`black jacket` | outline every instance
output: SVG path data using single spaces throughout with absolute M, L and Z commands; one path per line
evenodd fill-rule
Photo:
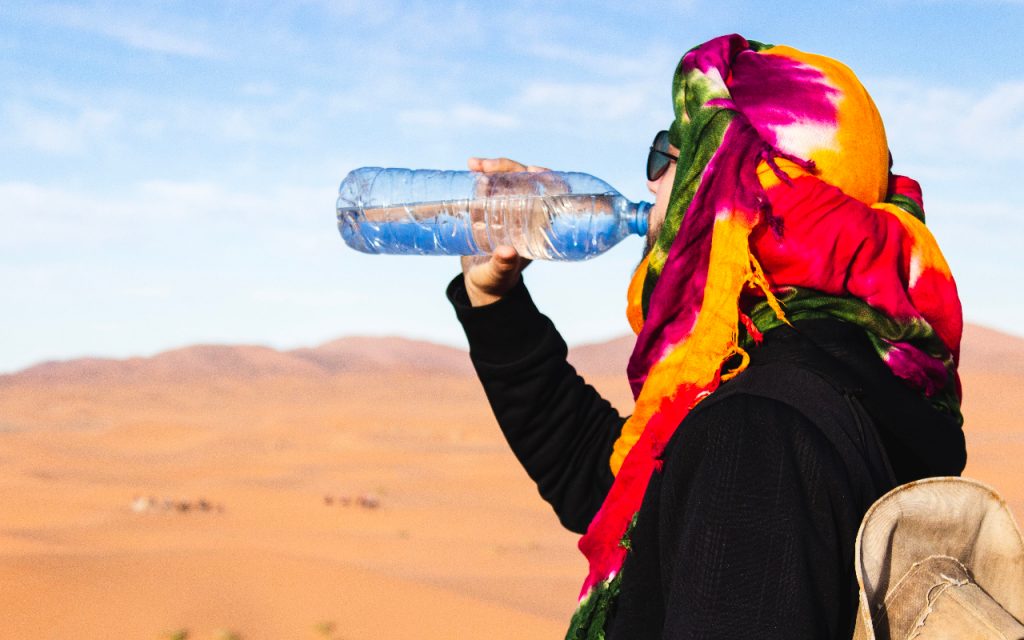
M 863 511 L 886 488 L 872 485 L 859 470 L 865 464 L 838 450 L 815 423 L 791 405 L 749 391 L 780 365 L 823 373 L 843 391 L 823 400 L 827 410 L 850 411 L 843 398 L 853 399 L 876 432 L 899 483 L 934 475 L 959 475 L 966 461 L 961 426 L 892 375 L 858 327 L 833 320 L 817 320 L 769 331 L 762 346 L 752 349 L 749 370 L 724 385 L 685 418 L 664 451 L 664 471 L 653 475 L 631 537 L 631 551 L 622 569 L 622 591 L 609 626 L 609 639 L 684 638 L 850 638 L 856 606 L 852 548 Z M 624 420 L 566 361 L 567 347 L 548 318 L 538 312 L 522 282 L 499 302 L 482 307 L 470 307 L 460 275 L 451 282 L 447 292 L 469 340 L 471 357 L 506 440 L 566 528 L 583 533 L 613 481 L 607 462 Z

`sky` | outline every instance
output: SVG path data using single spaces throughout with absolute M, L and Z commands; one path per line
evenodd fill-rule
M 895 170 L 922 182 L 929 222 L 957 278 L 966 320 L 1023 336 L 1024 158 L 1024 1 L 865 0 L 860 2 L 771 2 L 740 0 L 501 2 L 311 0 L 299 2 L 0 3 L 0 372 L 15 371 L 40 361 L 88 356 L 131 357 L 198 343 L 310 346 L 347 335 L 400 335 L 460 346 L 466 344 L 443 290 L 459 269 L 457 258 L 368 256 L 345 247 L 337 231 L 334 207 L 340 179 L 359 166 L 462 169 L 468 156 L 507 156 L 531 164 L 596 174 L 634 200 L 648 198 L 642 169 L 650 139 L 671 121 L 670 82 L 675 65 L 684 50 L 713 37 L 733 32 L 838 58 L 853 68 L 875 98 L 886 124 Z M 572 345 L 627 334 L 625 286 L 643 248 L 633 237 L 599 258 L 581 263 L 533 263 L 524 278 L 538 304 Z

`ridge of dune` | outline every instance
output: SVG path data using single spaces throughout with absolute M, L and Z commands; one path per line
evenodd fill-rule
M 316 376 L 324 374 L 322 368 L 306 359 L 268 347 L 253 345 L 193 345 L 163 352 L 151 357 L 135 357 L 124 359 L 92 358 L 45 362 L 11 374 L 0 376 L 0 380 L 25 382 L 52 383 L 128 383 L 146 380 L 166 382 L 188 379 L 219 377 L 243 379 L 265 376 Z
M 472 368 L 466 351 L 429 342 L 397 337 L 345 337 L 318 346 L 284 351 L 257 345 L 223 345 L 199 344 L 165 351 L 150 357 L 135 357 L 123 359 L 89 357 L 62 361 L 47 361 L 10 374 L 0 375 L 0 383 L 86 383 L 125 384 L 147 380 L 167 383 L 209 378 L 248 380 L 271 377 L 318 378 L 340 373 L 425 372 L 453 375 L 471 375 Z
M 0 374 L 0 383 L 129 383 L 147 380 L 163 382 L 213 377 L 247 379 L 278 376 L 316 378 L 341 373 L 380 373 L 384 372 L 429 373 L 463 376 L 473 376 L 473 369 L 466 350 L 430 342 L 400 337 L 376 337 L 354 336 L 336 339 L 317 346 L 283 351 L 261 345 L 227 345 L 199 344 L 168 350 L 149 357 L 112 358 L 88 357 L 66 360 L 46 361 L 9 374 Z M 624 336 L 609 341 L 570 348 L 569 358 L 580 370 L 600 375 L 616 375 L 622 372 L 632 346 L 633 337 Z
M 471 375 L 472 369 L 466 350 L 429 342 L 400 337 L 373 337 L 355 336 L 336 339 L 313 348 L 292 349 L 289 353 L 313 363 L 332 373 L 352 372 L 408 370 L 422 372 L 442 373 L 456 375 Z
M 205 378 L 235 379 L 245 381 L 261 378 L 283 377 L 316 379 L 343 373 L 428 373 L 455 376 L 472 376 L 473 369 L 465 349 L 410 338 L 353 336 L 336 339 L 314 347 L 280 350 L 260 345 L 221 345 L 201 344 L 169 350 L 150 357 L 119 359 L 89 357 L 63 361 L 44 362 L 11 374 L 0 375 L 0 383 L 81 383 L 85 382 L 128 383 L 144 380 L 175 382 Z M 978 325 L 966 324 L 961 355 L 961 368 L 968 371 L 1024 376 L 1024 339 Z M 574 346 L 569 351 L 569 359 L 580 372 L 590 376 L 624 376 L 625 366 L 632 351 L 634 336 L 628 335 L 608 340 Z

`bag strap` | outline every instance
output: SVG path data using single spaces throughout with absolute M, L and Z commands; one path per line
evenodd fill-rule
M 828 373 L 787 362 L 772 362 L 748 367 L 742 384 L 723 385 L 709 400 L 719 401 L 733 395 L 746 394 L 772 399 L 795 409 L 817 427 L 843 459 L 852 478 L 859 481 L 856 485 L 873 489 L 873 493 L 863 496 L 865 510 L 878 497 L 897 485 L 896 479 L 873 420 L 856 397 L 855 386 L 841 383 L 847 377 L 833 366 L 828 366 Z M 837 360 L 822 349 L 834 365 L 839 364 Z

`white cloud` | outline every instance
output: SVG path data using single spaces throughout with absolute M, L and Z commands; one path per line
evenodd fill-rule
M 255 223 L 272 233 L 274 229 L 294 227 L 296 219 L 321 210 L 323 219 L 329 219 L 335 197 L 333 189 L 278 185 L 258 192 L 231 188 L 208 182 L 152 180 L 124 186 L 114 194 L 104 194 L 24 182 L 0 182 L 0 225 L 6 231 L 0 238 L 0 246 L 24 251 L 39 246 L 72 246 L 101 245 L 147 235 L 159 235 L 167 224 L 182 229 L 191 224 L 214 230 L 224 223 L 235 225 Z
M 373 58 L 429 48 L 429 57 L 434 58 L 444 53 L 439 48 L 462 47 L 486 43 L 485 31 L 501 19 L 500 13 L 482 4 L 461 2 L 441 4 L 403 0 L 319 0 L 316 4 L 323 8 L 329 19 L 336 23 L 341 22 L 361 33 L 357 41 L 348 40 L 343 44 L 350 49 L 364 49 L 373 53 Z
M 640 57 L 622 56 L 605 53 L 597 53 L 557 43 L 542 41 L 529 47 L 528 52 L 533 55 L 545 59 L 568 64 L 609 75 L 625 76 L 648 72 L 650 66 L 650 60 L 645 60 Z
M 664 105 L 668 100 L 657 101 L 658 94 L 666 93 L 662 84 L 652 81 L 634 82 L 576 83 L 552 82 L 537 82 L 527 85 L 513 102 L 519 107 L 533 112 L 543 119 L 576 121 L 607 126 L 617 122 L 644 120 L 651 118 L 655 105 Z
M 43 83 L 16 87 L 8 99 L 0 98 L 0 120 L 6 125 L 0 128 L 0 152 L 7 147 L 57 155 L 87 154 L 96 157 L 106 152 L 122 152 L 131 148 L 133 154 L 146 149 L 155 141 L 178 145 L 187 137 L 198 138 L 202 144 L 229 143 L 218 148 L 219 152 L 231 151 L 230 143 L 245 142 L 304 144 L 311 138 L 310 129 L 318 123 L 316 108 L 324 102 L 307 89 L 272 94 L 276 89 L 269 85 L 252 85 L 241 90 L 252 98 L 236 100 L 195 97 L 167 98 L 140 91 L 114 90 L 89 92 Z M 265 93 L 256 99 L 255 92 Z
M 972 106 L 962 124 L 961 135 L 963 140 L 973 145 L 986 142 L 983 149 L 988 152 L 994 152 L 1002 157 L 1024 159 L 1024 80 L 996 85 L 993 90 Z
M 48 153 L 63 155 L 84 152 L 89 144 L 108 135 L 120 120 L 120 115 L 116 110 L 85 107 L 73 113 L 56 113 L 22 103 L 8 103 L 4 109 L 6 124 L 4 128 L 14 145 Z M 6 135 L 0 132 L 0 139 Z
M 193 35 L 181 33 L 184 29 L 174 30 L 169 24 L 162 24 L 158 27 L 153 26 L 145 21 L 125 15 L 120 12 L 104 11 L 94 7 L 87 10 L 69 5 L 53 5 L 41 9 L 38 13 L 45 21 L 65 27 L 99 35 L 136 49 L 193 58 L 217 58 L 223 56 L 223 52 L 217 47 Z
M 404 110 L 400 111 L 397 116 L 399 124 L 411 126 L 424 126 L 438 128 L 465 129 L 484 128 L 513 129 L 519 126 L 520 122 L 516 116 L 470 104 L 460 104 L 448 109 L 426 109 Z
M 168 287 L 146 286 L 134 286 L 124 288 L 120 290 L 120 294 L 127 297 L 134 298 L 161 300 L 167 299 L 171 297 L 171 291 Z
M 968 161 L 1005 165 L 1006 161 L 1024 161 L 1024 79 L 1007 81 L 987 88 L 963 88 L 947 86 L 927 86 L 903 80 L 890 79 L 868 84 L 884 119 L 891 147 L 898 162 L 906 156 L 928 158 L 930 164 L 963 164 Z
M 328 112 L 332 115 L 346 114 L 351 112 L 360 111 L 366 107 L 366 101 L 360 97 L 347 93 L 345 94 L 336 94 L 329 96 L 325 102 L 326 103 Z
M 629 14 L 635 14 L 639 13 L 645 15 L 657 14 L 658 15 L 690 13 L 699 7 L 699 0 L 649 0 L 641 4 L 624 3 L 619 0 L 587 0 L 585 6 L 589 7 L 596 4 L 606 10 L 623 12 Z
M 323 0 L 319 3 L 329 14 L 347 19 L 359 18 L 375 24 L 380 24 L 393 21 L 400 10 L 394 1 L 390 0 Z
M 160 105 L 152 105 L 169 120 L 169 127 L 173 130 L 200 134 L 211 139 L 221 139 L 230 142 L 256 142 L 269 143 L 276 142 L 306 144 L 310 137 L 310 128 L 317 120 L 317 110 L 322 100 L 307 89 L 279 93 L 276 99 L 248 103 L 185 101 L 175 104 L 168 110 L 162 110 Z
M 540 40 L 526 48 L 527 52 L 539 58 L 572 65 L 605 77 L 649 77 L 656 73 L 667 85 L 669 76 L 661 70 L 671 70 L 672 66 L 682 53 L 679 49 L 656 44 L 629 55 L 583 49 L 545 40 Z
M 135 48 L 157 52 L 191 57 L 208 58 L 217 57 L 222 54 L 216 48 L 199 40 L 168 33 L 142 25 L 116 22 L 108 25 L 96 25 L 96 31 Z
M 242 94 L 247 96 L 264 97 L 275 96 L 278 92 L 278 88 L 274 83 L 265 81 L 263 82 L 251 82 L 243 84 L 240 90 Z

